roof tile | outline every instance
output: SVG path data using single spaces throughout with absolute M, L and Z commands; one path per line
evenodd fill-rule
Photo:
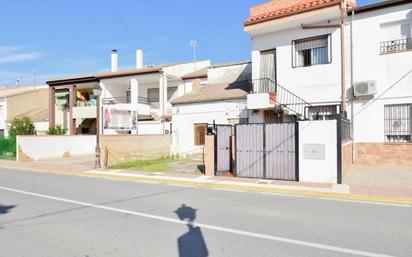
M 342 1 L 340 0 L 271 0 L 273 1 L 260 5 L 251 8 L 251 17 L 245 21 L 244 25 L 247 26 L 282 17 L 288 15 L 299 13 L 311 10 L 338 4 Z M 354 5 L 356 0 L 349 0 L 348 4 Z

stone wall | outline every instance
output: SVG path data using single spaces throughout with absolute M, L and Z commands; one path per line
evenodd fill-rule
M 100 143 L 103 166 L 109 167 L 124 162 L 145 159 L 153 159 L 170 156 L 171 152 L 171 146 L 172 140 L 171 135 L 102 135 L 100 138 Z
M 412 165 L 412 143 L 356 143 L 355 147 L 356 155 L 356 164 L 368 164 L 377 165 L 381 164 L 400 165 Z

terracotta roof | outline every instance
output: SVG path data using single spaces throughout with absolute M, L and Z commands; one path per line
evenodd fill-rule
M 186 74 L 181 77 L 183 79 L 191 79 L 202 78 L 206 78 L 208 74 L 208 70 L 206 69 L 202 69 L 197 71 L 196 71 Z
M 236 82 L 217 84 L 209 84 L 204 86 L 198 91 L 191 92 L 186 94 L 171 101 L 172 104 L 183 104 L 203 102 L 220 101 L 226 100 L 241 99 L 245 99 L 252 88 L 252 85 L 250 81 L 240 81 Z
M 322 8 L 338 4 L 342 1 L 340 0 L 271 0 L 273 1 L 260 5 L 251 8 L 251 17 L 247 19 L 244 23 L 245 26 L 247 26 L 271 20 L 295 14 L 313 10 Z M 355 0 L 351 1 L 348 1 L 348 4 L 354 4 Z

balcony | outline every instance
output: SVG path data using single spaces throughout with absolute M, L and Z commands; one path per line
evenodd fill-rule
M 309 119 L 307 112 L 307 108 L 312 106 L 310 104 L 298 96 L 278 84 L 272 80 L 267 78 L 252 80 L 253 86 L 253 90 L 247 97 L 247 108 L 252 110 L 265 109 L 273 109 L 282 110 L 285 115 L 293 115 L 301 119 Z
M 88 101 L 78 101 L 76 102 L 74 107 L 73 108 L 73 118 L 77 119 L 81 119 L 96 118 L 96 103 L 95 99 L 92 99 Z
M 407 38 L 403 39 L 399 39 L 390 41 L 381 42 L 380 45 L 380 54 L 386 54 L 400 52 L 412 50 L 412 38 Z
M 115 107 L 119 109 L 129 110 L 136 109 L 132 105 L 130 97 L 114 97 L 110 98 L 106 98 L 102 99 L 102 105 L 105 106 L 111 106 Z M 140 97 L 139 96 L 137 106 L 138 114 L 141 115 L 147 116 L 151 116 L 152 109 L 151 107 L 151 103 L 148 98 Z

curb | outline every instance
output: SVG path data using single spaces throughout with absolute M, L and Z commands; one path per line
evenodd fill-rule
M 412 207 L 412 198 L 370 195 L 351 194 L 347 192 L 341 192 L 341 190 L 347 191 L 343 188 L 333 189 L 326 189 L 317 188 L 317 190 L 313 190 L 313 188 L 304 187 L 300 188 L 287 186 L 283 186 L 255 184 L 250 184 L 242 182 L 209 181 L 184 178 L 177 178 L 161 176 L 152 176 L 133 174 L 117 173 L 92 170 L 80 173 L 62 172 L 42 170 L 41 168 L 23 167 L 19 167 L 7 165 L 0 165 L 0 168 L 7 169 L 11 169 L 25 171 L 29 171 L 70 176 L 92 177 L 125 181 L 151 182 L 167 184 L 173 184 L 186 185 L 210 188 L 220 189 L 237 190 L 255 192 L 269 193 L 290 195 L 312 197 L 322 199 L 350 201 L 359 202 L 380 203 L 396 205 L 406 207 Z
M 334 189 L 324 189 L 316 188 L 316 191 L 311 188 L 299 188 L 287 186 L 263 185 L 250 184 L 242 182 L 207 181 L 194 179 L 151 176 L 136 174 L 117 173 L 93 170 L 85 173 L 86 176 L 96 177 L 126 181 L 155 182 L 155 183 L 189 185 L 209 188 L 222 189 L 236 190 L 267 193 L 284 194 L 300 196 L 316 197 L 322 199 L 355 201 L 360 202 L 382 203 L 398 205 L 408 207 L 412 207 L 412 198 L 408 198 L 384 196 L 365 195 L 345 193 L 332 191 Z

